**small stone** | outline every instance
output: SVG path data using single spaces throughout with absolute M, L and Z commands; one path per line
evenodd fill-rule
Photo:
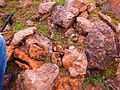
M 40 14 L 44 14 L 50 12 L 51 12 L 51 11 L 55 5 L 57 3 L 55 2 L 47 2 L 43 3 L 40 3 L 38 10 L 38 11 Z
M 31 26 L 35 25 L 34 24 L 34 22 L 30 20 L 27 20 L 26 25 Z
M 9 25 L 7 25 L 4 30 L 4 31 L 8 31 L 12 30 L 11 26 Z
M 71 28 L 69 29 L 65 32 L 65 37 L 69 37 L 76 32 L 75 31 L 73 28 Z

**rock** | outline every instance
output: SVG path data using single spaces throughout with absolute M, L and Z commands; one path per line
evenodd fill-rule
M 79 16 L 80 17 L 86 18 L 86 20 L 89 16 L 87 11 L 82 12 Z
M 73 13 L 76 17 L 78 15 L 80 11 L 79 10 L 79 9 L 81 6 L 82 5 L 81 0 L 65 0 L 65 4 L 64 7 L 65 7 L 67 11 Z
M 40 60 L 44 58 L 49 58 L 50 60 L 50 56 L 51 56 L 53 51 L 52 50 L 52 43 L 48 38 L 38 34 L 34 34 L 34 35 L 27 38 L 25 42 L 26 42 L 26 45 L 29 50 L 30 57 L 34 58 L 35 59 Z
M 12 31 L 8 31 L 10 32 L 2 32 L 2 36 L 3 36 L 6 42 L 12 38 L 14 34 L 14 32 Z
M 21 68 L 25 70 L 28 69 L 30 69 L 29 65 L 22 63 L 18 61 L 15 61 L 16 64 Z
M 24 79 L 22 82 L 21 86 L 19 86 L 24 88 L 20 90 L 51 90 L 49 89 L 53 86 L 51 85 L 54 84 L 54 80 L 55 80 L 59 73 L 59 68 L 54 64 L 52 64 L 48 63 L 50 64 L 45 64 L 43 65 L 39 68 L 32 70 L 27 70 L 22 74 L 18 77 L 18 79 L 19 81 L 21 76 L 25 78 Z
M 67 48 L 65 51 L 65 53 L 62 60 L 64 67 L 69 70 L 71 76 L 76 77 L 78 75 L 84 76 L 85 73 L 86 75 L 87 63 L 87 58 L 84 52 L 85 51 L 80 51 L 76 48 L 74 46 L 70 46 L 68 50 Z
M 88 67 L 91 68 L 96 68 L 104 70 L 108 67 L 111 62 L 114 62 L 113 57 L 115 57 L 117 53 L 116 42 L 115 34 L 111 28 L 105 23 L 98 19 L 98 20 L 97 19 L 93 20 L 94 22 L 95 28 L 93 28 L 93 31 L 89 32 L 85 40 L 86 54 L 87 52 L 88 62 Z
M 75 31 L 73 28 L 71 28 L 69 29 L 65 32 L 65 37 L 69 37 L 76 32 Z
M 62 60 L 60 56 L 59 52 L 53 52 L 52 57 L 52 62 L 60 67 L 61 65 L 62 67 Z
M 34 24 L 34 22 L 29 20 L 27 20 L 26 25 L 31 26 L 35 25 Z
M 12 29 L 10 25 L 6 25 L 5 29 L 4 30 L 4 31 L 8 31 L 12 30 Z
M 12 55 L 14 51 L 14 47 L 12 46 L 8 46 L 6 47 L 7 55 L 7 61 L 9 61 L 10 60 Z
M 63 77 L 61 78 L 59 78 L 57 82 L 57 86 L 56 84 L 57 87 L 53 90 L 71 90 L 69 89 L 74 90 L 83 90 L 82 86 L 82 82 L 77 78 Z
M 92 31 L 94 27 L 94 23 L 93 23 L 89 20 L 83 17 L 77 17 L 77 27 L 81 29 L 79 30 L 82 30 L 82 33 L 87 33 Z
M 119 18 L 120 18 L 120 9 L 119 11 L 120 6 L 119 3 L 120 5 L 120 0 L 110 0 L 109 3 L 109 5 L 114 14 Z
M 0 7 L 6 6 L 5 5 L 5 1 L 4 0 L 0 0 Z
M 15 49 L 14 52 L 14 57 L 21 59 L 21 63 L 22 61 L 27 63 L 28 64 L 30 69 L 38 68 L 44 63 L 42 61 L 38 61 L 29 57 L 25 52 L 18 48 L 19 49 Z M 20 64 L 19 66 L 21 66 Z M 23 68 L 24 68 L 24 67 L 23 66 Z
M 26 29 L 25 29 L 18 32 L 14 34 L 13 40 L 12 40 L 10 44 L 14 46 L 19 44 L 25 37 L 33 34 L 34 32 L 34 30 L 38 29 L 35 27 L 31 27 Z
M 88 84 L 84 90 L 102 90 L 107 90 L 107 88 L 105 89 L 105 88 L 104 84 L 100 83 L 96 83 L 92 84 Z
M 29 53 L 30 57 L 35 59 L 40 60 L 45 54 L 45 50 L 41 47 L 40 47 L 35 44 L 31 44 L 29 49 Z
M 51 11 L 55 5 L 57 3 L 55 2 L 43 2 L 45 3 L 40 3 L 38 10 L 39 13 L 42 14 L 48 13 L 51 12 Z
M 62 27 L 67 28 L 71 25 L 72 25 L 73 22 L 75 18 L 75 15 L 69 11 L 66 10 L 65 7 L 58 5 L 60 6 L 56 6 L 53 11 L 51 17 L 51 18 L 55 24 L 56 22 L 57 25 L 61 25 Z

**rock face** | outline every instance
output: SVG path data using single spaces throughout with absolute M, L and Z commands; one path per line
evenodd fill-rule
M 23 83 L 22 81 L 23 85 L 22 83 L 23 87 L 22 85 L 23 89 L 21 90 L 50 90 L 50 88 L 54 82 L 54 81 L 58 75 L 59 74 L 59 70 L 57 66 L 54 64 L 45 64 L 43 65 L 39 68 L 32 70 L 26 70 L 22 75 L 24 78 Z
M 51 11 L 55 5 L 57 3 L 55 2 L 47 2 L 43 3 L 40 3 L 38 10 L 38 11 L 40 14 L 44 14 L 50 12 L 51 12 Z
M 113 62 L 113 58 L 116 54 L 117 51 L 116 46 L 115 38 L 115 34 L 111 28 L 105 23 L 100 20 L 93 20 L 95 25 L 95 28 L 93 28 L 93 31 L 89 32 L 85 40 L 86 54 L 87 52 L 88 60 L 88 64 L 89 62 L 88 67 L 90 68 L 94 68 L 103 69 L 107 68 L 107 65 L 108 67 L 110 63 Z
M 84 52 L 84 51 L 79 52 L 78 49 L 73 46 L 70 46 L 68 50 L 67 48 L 65 51 L 65 54 L 62 60 L 64 67 L 69 70 L 69 71 L 72 77 L 73 76 L 74 77 L 78 75 L 84 76 L 85 73 L 86 75 L 87 62 L 87 58 Z

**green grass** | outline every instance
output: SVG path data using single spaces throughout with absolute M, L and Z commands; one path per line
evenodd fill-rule
M 25 79 L 24 76 L 20 76 L 19 80 L 20 79 L 22 81 Z
M 99 75 L 97 76 L 91 77 L 87 77 L 84 79 L 84 83 L 82 84 L 86 87 L 89 83 L 104 83 L 104 77 L 103 77 Z
M 58 4 L 63 5 L 65 2 L 65 0 L 55 0 Z
M 48 36 L 49 32 L 48 26 L 46 25 L 38 25 L 37 28 L 38 28 L 37 32 L 39 32 L 43 34 L 44 36 Z

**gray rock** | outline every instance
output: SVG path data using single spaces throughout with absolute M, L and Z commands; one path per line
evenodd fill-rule
M 47 2 L 43 3 L 40 3 L 38 10 L 38 11 L 40 14 L 44 14 L 50 12 L 51 12 L 51 11 L 55 5 L 57 3 L 55 2 Z
M 53 11 L 51 18 L 52 18 L 53 22 L 64 27 L 64 28 L 68 28 L 71 24 L 72 25 L 73 22 L 75 18 L 75 15 L 72 13 L 66 10 L 65 7 L 58 5 L 60 6 L 56 6 Z
M 88 67 L 91 68 L 106 69 L 109 65 L 110 63 L 114 61 L 113 58 L 116 54 L 117 51 L 115 38 L 115 34 L 111 28 L 105 23 L 100 20 L 94 19 L 96 20 L 92 20 L 95 26 L 93 29 L 93 31 L 89 32 L 85 40 L 86 54 L 87 52 L 88 60 Z

